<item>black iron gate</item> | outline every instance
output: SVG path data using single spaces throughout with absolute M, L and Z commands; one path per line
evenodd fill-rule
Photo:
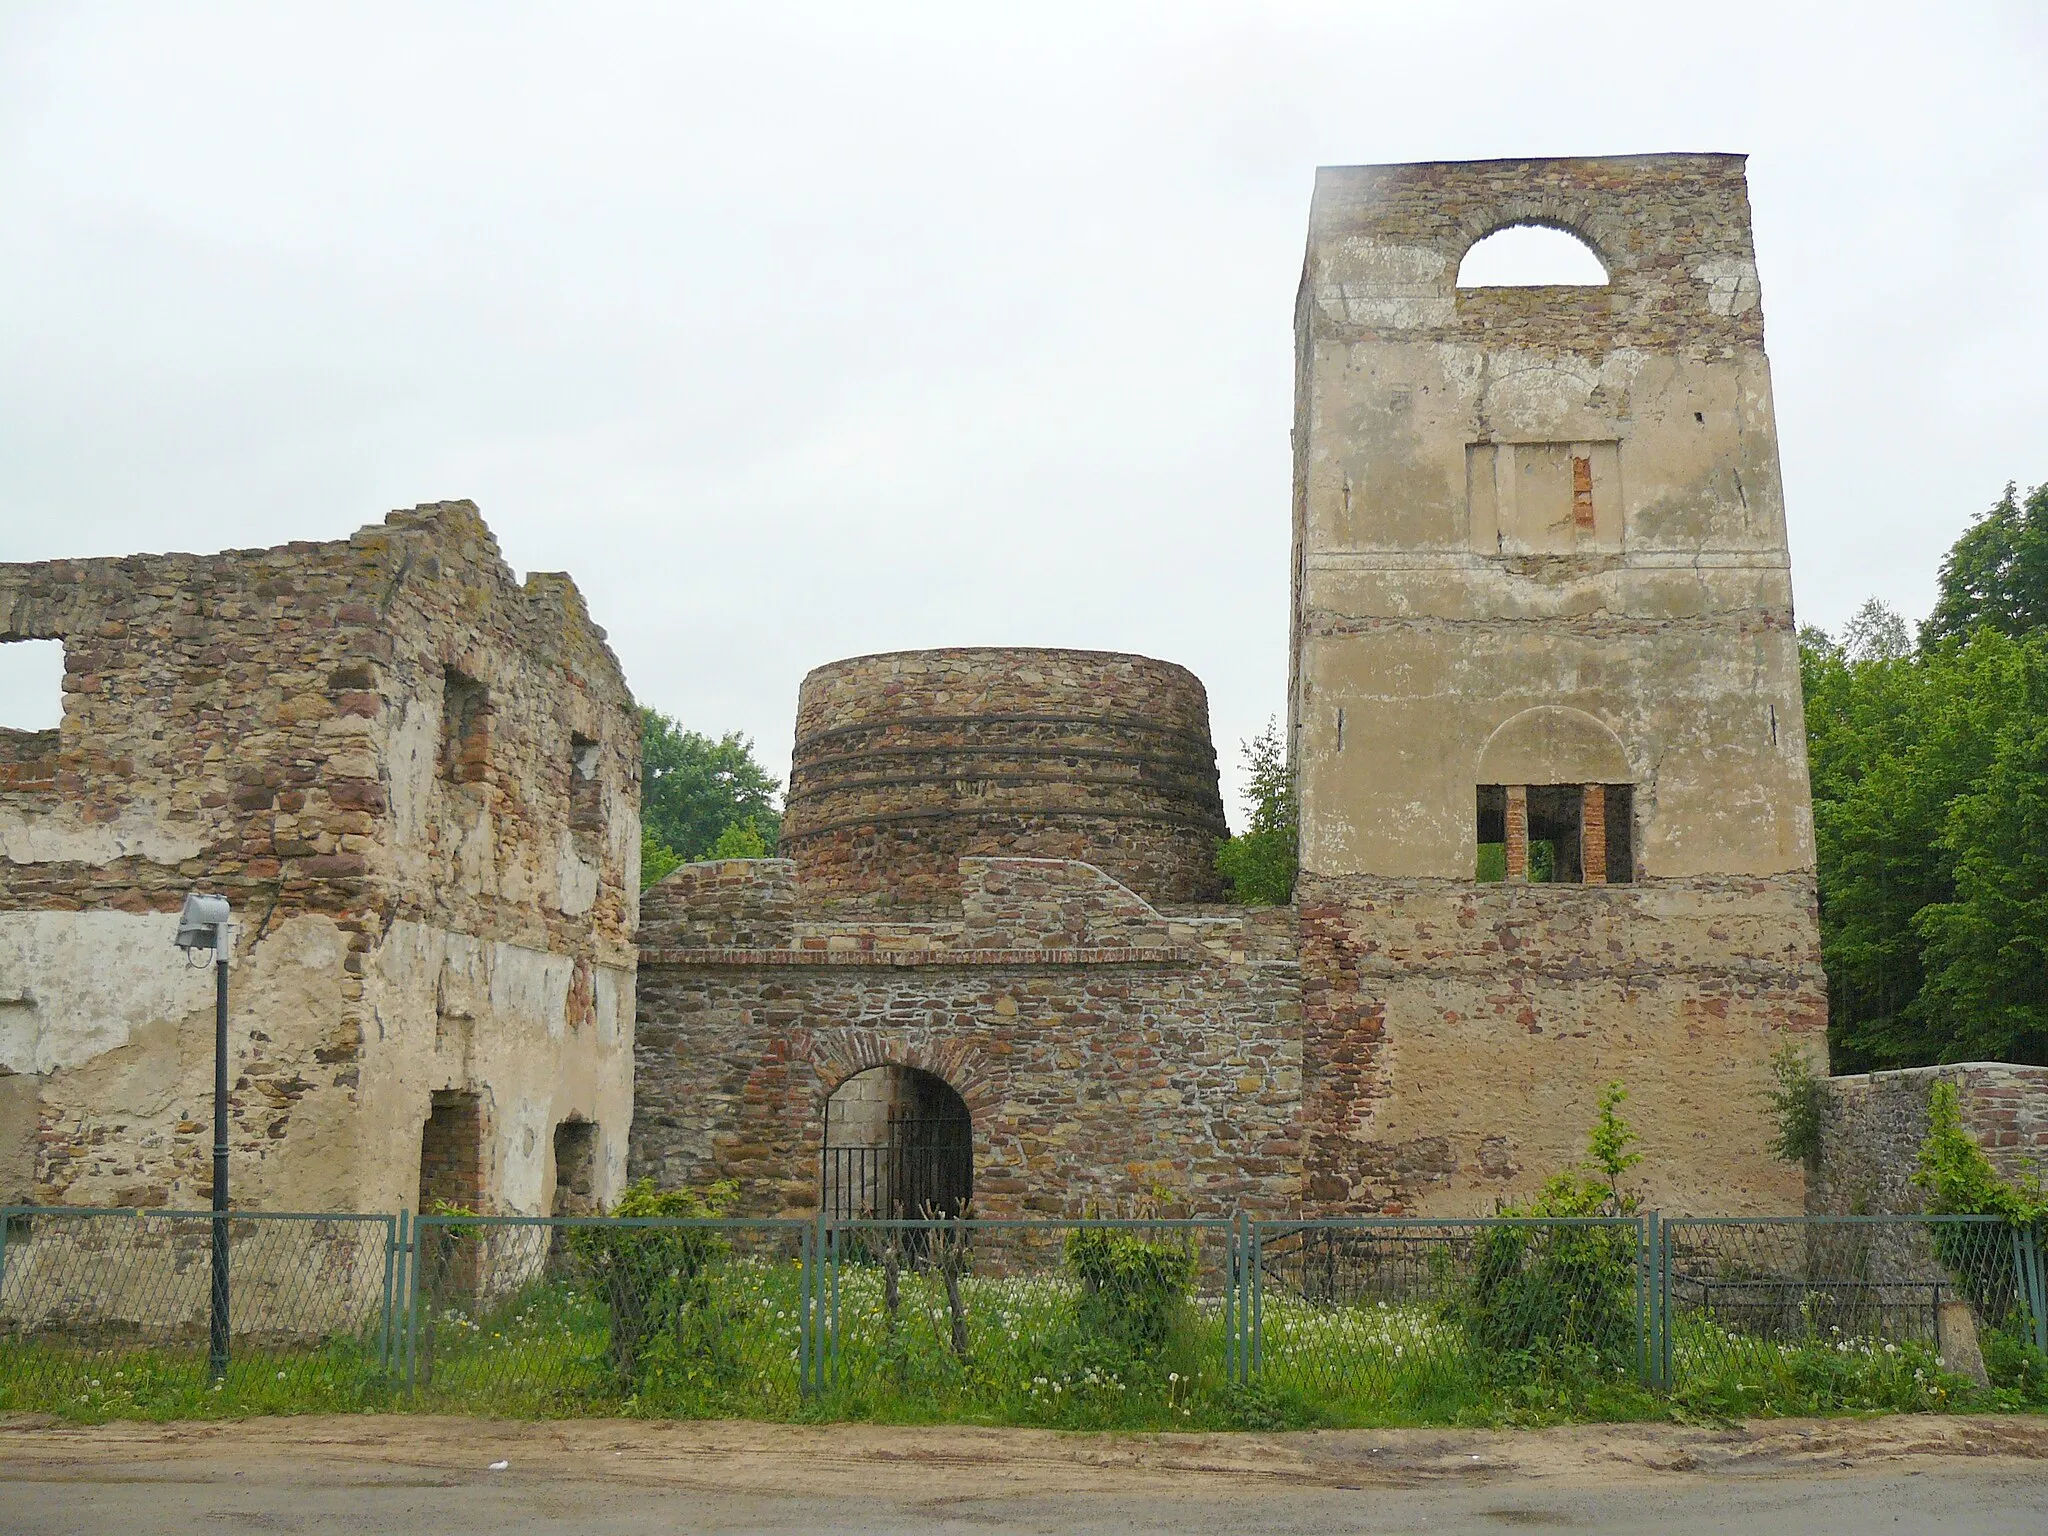
M 876 1144 L 826 1145 L 822 1151 L 821 1206 L 828 1221 L 874 1218 L 893 1220 L 959 1216 L 972 1190 L 971 1123 L 963 1119 L 908 1116 L 890 1113 L 884 1143 Z

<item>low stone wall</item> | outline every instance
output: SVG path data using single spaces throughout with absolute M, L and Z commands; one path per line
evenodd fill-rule
M 1957 1087 L 1964 1126 L 2004 1176 L 2021 1180 L 2048 1173 L 2048 1067 L 1995 1063 L 1966 1063 L 1829 1078 L 1819 1161 L 1808 1182 L 1808 1212 L 1827 1215 L 1910 1214 L 1925 1211 L 1925 1194 L 1911 1182 L 1919 1148 L 1927 1133 L 1930 1091 L 1936 1082 L 1949 1081 Z
M 873 1067 L 894 1065 L 936 1074 L 963 1098 L 973 1122 L 973 1210 L 985 1216 L 1112 1214 L 1158 1204 L 1212 1216 L 1242 1206 L 1279 1215 L 1296 1209 L 1301 1185 L 1301 1029 L 1291 910 L 1164 916 L 1090 865 L 1041 860 L 962 860 L 960 921 L 899 925 L 805 917 L 793 942 L 760 946 L 704 945 L 704 935 L 749 929 L 735 902 L 742 875 L 696 865 L 649 891 L 642 933 L 631 1171 L 670 1186 L 737 1178 L 747 1213 L 803 1213 L 816 1207 L 827 1100 L 843 1082 Z M 686 893 L 708 888 L 719 918 L 701 922 Z M 778 874 L 761 868 L 754 891 L 773 900 Z

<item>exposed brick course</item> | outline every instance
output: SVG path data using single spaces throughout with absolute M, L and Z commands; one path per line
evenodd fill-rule
M 1182 667 L 1141 657 L 1086 651 L 963 648 L 851 658 L 813 670 L 800 691 L 791 783 L 781 840 L 807 899 L 909 911 L 957 901 L 961 858 L 996 853 L 1095 863 L 1152 901 L 1191 902 L 1215 895 L 1214 842 L 1226 834 L 1203 685 Z

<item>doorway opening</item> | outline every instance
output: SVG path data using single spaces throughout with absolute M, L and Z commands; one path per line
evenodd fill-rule
M 973 1194 L 972 1121 L 964 1099 L 942 1078 L 920 1069 L 890 1064 L 864 1070 L 843 1082 L 827 1102 L 819 1203 L 828 1220 L 950 1218 L 959 1217 Z

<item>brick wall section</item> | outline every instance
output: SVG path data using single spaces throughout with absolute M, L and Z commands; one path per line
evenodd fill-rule
M 807 899 L 938 910 L 957 900 L 959 860 L 976 855 L 1013 855 L 1090 861 L 1152 901 L 1197 901 L 1217 894 L 1213 843 L 1226 834 L 1203 685 L 1183 668 L 1146 658 L 1098 652 L 990 648 L 885 654 L 836 662 L 811 672 L 802 685 L 782 851 L 795 860 Z
M 1632 1094 L 1625 1111 L 1643 1137 L 1642 1189 L 1672 1213 L 1798 1209 L 1799 1175 L 1768 1157 L 1761 1100 L 1770 1052 L 1784 1038 L 1818 1043 L 1826 1025 L 1824 979 L 1808 925 L 1796 919 L 1813 900 L 1810 880 L 1659 881 L 1636 886 L 1485 885 L 1304 876 L 1298 890 L 1303 998 L 1305 1174 L 1309 1199 L 1323 1209 L 1483 1215 L 1497 1199 L 1524 1199 L 1544 1177 L 1580 1159 L 1602 1084 L 1621 1079 Z
M 0 793 L 31 791 L 50 791 L 55 789 L 57 760 L 60 745 L 58 729 L 50 729 L 32 732 L 0 727 Z
M 1291 912 L 1141 916 L 1142 904 L 1089 867 L 991 858 L 962 870 L 972 931 L 920 924 L 909 946 L 886 925 L 807 919 L 807 946 L 754 951 L 663 946 L 694 931 L 647 924 L 641 958 L 632 1170 L 671 1185 L 737 1177 L 750 1212 L 813 1210 L 825 1107 L 834 1087 L 868 1067 L 891 1063 L 935 1072 L 965 1098 L 974 1123 L 975 1210 L 989 1216 L 1133 1209 L 1163 1190 L 1172 1204 L 1201 1212 L 1296 1209 L 1300 1190 L 1300 1024 Z
M 1829 1080 L 1820 1157 L 1808 1186 L 1808 1210 L 1827 1215 L 1916 1213 L 1925 1210 L 1925 1194 L 1909 1182 L 1927 1132 L 1929 1094 L 1936 1081 L 1948 1081 L 1957 1087 L 1964 1126 L 2005 1178 L 2027 1181 L 2048 1173 L 2048 1067 L 1998 1063 L 1970 1063 L 1835 1077 Z

